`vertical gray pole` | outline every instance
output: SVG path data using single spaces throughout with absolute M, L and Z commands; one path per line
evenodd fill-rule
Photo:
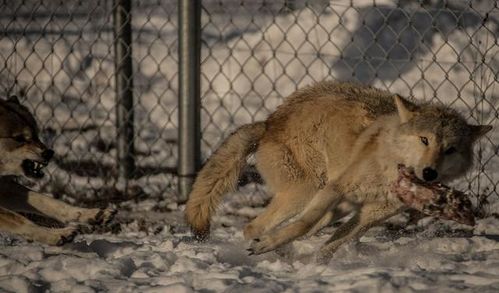
M 179 151 L 178 174 L 179 178 L 178 195 L 178 201 L 182 203 L 186 201 L 197 171 L 200 165 L 200 61 L 201 39 L 201 0 L 179 0 L 179 100 Z
M 117 156 L 119 173 L 119 177 L 127 179 L 132 177 L 135 168 L 134 153 L 134 124 L 133 101 L 133 82 L 132 59 L 132 45 L 131 14 L 131 0 L 113 0 L 114 27 L 115 70 L 116 109 L 117 143 Z

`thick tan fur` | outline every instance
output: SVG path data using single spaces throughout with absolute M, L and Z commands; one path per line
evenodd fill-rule
M 211 216 L 220 202 L 222 195 L 236 189 L 241 170 L 246 164 L 246 159 L 248 155 L 256 150 L 257 144 L 265 132 L 265 123 L 261 122 L 243 126 L 233 133 L 215 153 L 210 158 L 199 173 L 195 182 L 187 204 L 185 213 L 187 220 L 199 238 L 206 236 L 209 231 Z
M 397 165 L 400 163 L 414 168 L 417 176 L 428 180 L 449 181 L 463 175 L 472 165 L 472 145 L 481 136 L 490 130 L 490 126 L 470 126 L 457 112 L 443 106 L 419 103 L 382 90 L 350 83 L 322 82 L 297 91 L 288 98 L 265 122 L 265 131 L 228 151 L 226 142 L 221 148 L 223 156 L 214 155 L 199 174 L 187 205 L 187 220 L 195 232 L 206 236 L 210 216 L 225 192 L 234 188 L 237 181 L 236 172 L 227 177 L 230 168 L 241 169 L 250 144 L 257 144 L 256 154 L 257 168 L 274 196 L 266 210 L 245 227 L 245 238 L 254 240 L 251 247 L 253 253 L 264 253 L 307 233 L 315 233 L 330 222 L 354 212 L 354 216 L 340 227 L 323 247 L 319 254 L 321 259 L 327 260 L 342 243 L 359 237 L 372 226 L 405 209 L 399 200 L 389 192 L 389 185 L 397 178 Z M 280 224 L 298 214 L 297 220 L 279 229 Z M 233 163 L 235 153 L 238 164 Z
M 109 222 L 116 212 L 112 209 L 89 209 L 72 206 L 47 195 L 36 192 L 25 187 L 14 181 L 12 176 L 32 176 L 37 175 L 39 179 L 43 174 L 34 172 L 33 162 L 46 166 L 53 153 L 38 139 L 38 130 L 35 120 L 26 107 L 22 106 L 17 99 L 13 97 L 6 101 L 0 99 L 0 230 L 20 235 L 28 239 L 52 245 L 61 245 L 72 240 L 79 230 L 79 225 L 71 225 L 61 228 L 50 228 L 39 226 L 19 213 L 33 214 L 54 219 L 62 223 L 77 223 L 94 225 Z M 26 166 L 26 161 L 31 161 L 31 168 Z

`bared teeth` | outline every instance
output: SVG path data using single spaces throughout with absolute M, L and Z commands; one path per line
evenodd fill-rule
M 47 164 L 46 162 L 39 162 L 32 160 L 24 160 L 22 164 L 22 169 L 23 167 L 26 176 L 31 177 L 37 178 L 41 178 L 44 176 L 44 172 L 41 170 L 48 165 Z
M 34 161 L 33 164 L 33 169 L 39 171 L 47 165 L 39 162 Z

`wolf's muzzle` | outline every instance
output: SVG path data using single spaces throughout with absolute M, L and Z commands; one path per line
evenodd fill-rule
M 50 149 L 47 149 L 42 152 L 41 156 L 43 160 L 44 161 L 36 161 L 27 159 L 22 162 L 22 167 L 25 175 L 29 177 L 38 179 L 43 177 L 44 175 L 43 169 L 47 166 L 49 161 L 54 155 L 54 151 Z

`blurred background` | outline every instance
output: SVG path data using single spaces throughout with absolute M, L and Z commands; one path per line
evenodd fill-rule
M 201 22 L 201 159 L 206 159 L 235 128 L 246 123 L 264 119 L 290 94 L 298 88 L 324 79 L 353 80 L 419 99 L 443 103 L 459 110 L 472 123 L 489 124 L 495 127 L 477 147 L 477 167 L 457 185 L 481 199 L 497 197 L 499 178 L 499 94 L 497 90 L 499 65 L 499 8 L 496 0 L 459 1 L 430 0 L 422 1 L 360 0 L 275 0 L 203 0 Z M 34 112 L 42 130 L 42 137 L 56 152 L 55 160 L 49 167 L 49 174 L 37 187 L 67 200 L 91 205 L 149 198 L 168 206 L 175 205 L 177 188 L 178 136 L 178 3 L 174 0 L 132 0 L 128 14 L 131 20 L 132 73 L 129 90 L 133 93 L 133 139 L 127 141 L 133 152 L 135 167 L 129 179 L 120 178 L 118 170 L 121 163 L 117 158 L 117 131 L 116 106 L 120 98 L 116 93 L 115 66 L 119 61 L 114 50 L 113 17 L 114 3 L 110 0 L 20 0 L 12 1 L 2 0 L 0 4 L 0 89 L 4 96 L 15 94 Z M 247 176 L 246 183 L 258 176 Z

